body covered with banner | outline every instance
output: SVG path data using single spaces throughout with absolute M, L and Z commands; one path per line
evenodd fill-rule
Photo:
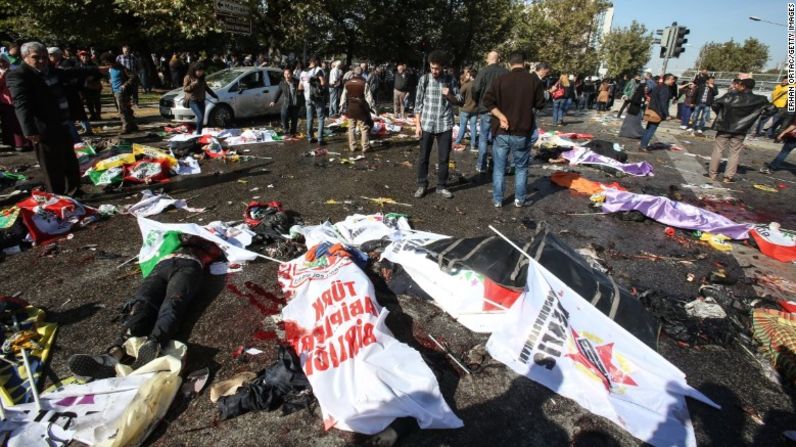
M 494 331 L 487 344 L 487 350 L 495 358 L 521 374 L 576 402 L 591 412 L 609 419 L 639 439 L 656 446 L 695 446 L 696 442 L 685 400 L 686 395 L 718 408 L 715 403 L 687 384 L 684 373 L 598 310 L 535 260 L 529 260 L 526 291 L 506 314 L 502 324 Z
M 231 227 L 220 222 L 213 222 L 205 226 L 200 226 L 196 224 L 172 224 L 162 223 L 142 217 L 138 217 L 138 223 L 143 239 L 143 243 L 139 253 L 138 260 L 144 277 L 148 276 L 158 263 L 164 258 L 180 248 L 180 234 L 194 235 L 214 243 L 223 251 L 229 264 L 241 264 L 255 259 L 260 255 L 244 248 L 251 244 L 254 233 L 249 230 L 245 225 Z
M 389 312 L 377 303 L 373 285 L 366 275 L 349 257 L 327 255 L 310 262 L 301 257 L 280 266 L 279 281 L 290 302 L 282 310 L 285 325 L 286 337 L 300 359 L 302 367 L 320 404 L 326 429 L 333 428 L 367 434 L 375 434 L 386 428 L 396 417 L 414 417 L 421 428 L 457 428 L 463 425 L 460 419 L 451 411 L 440 392 L 436 379 L 417 351 L 395 339 L 384 323 Z

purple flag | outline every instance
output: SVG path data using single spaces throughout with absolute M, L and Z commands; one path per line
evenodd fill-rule
M 612 158 L 600 155 L 586 148 L 580 147 L 575 147 L 572 149 L 562 153 L 562 157 L 566 159 L 573 165 L 581 164 L 586 165 L 599 165 L 611 167 L 632 176 L 653 176 L 653 166 L 645 161 L 634 163 L 622 163 Z
M 632 193 L 615 189 L 606 189 L 605 194 L 605 201 L 602 209 L 607 212 L 638 211 L 646 216 L 663 224 L 683 229 L 698 230 L 715 234 L 721 234 L 736 240 L 747 239 L 749 231 L 753 228 L 754 224 L 738 224 L 723 216 L 685 203 L 671 200 L 666 197 Z

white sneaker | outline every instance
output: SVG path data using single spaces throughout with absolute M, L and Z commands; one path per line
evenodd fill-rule
M 686 130 L 688 127 L 684 125 L 681 125 L 680 128 L 682 130 Z
M 696 133 L 699 134 L 703 134 L 703 131 L 701 130 L 697 130 Z

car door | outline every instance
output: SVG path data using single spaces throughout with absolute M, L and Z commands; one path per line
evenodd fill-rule
M 250 117 L 264 115 L 267 105 L 265 94 L 265 85 L 263 77 L 264 73 L 260 70 L 256 70 L 241 78 L 238 84 L 238 95 L 236 103 L 236 117 Z
M 266 88 L 267 94 L 266 92 L 267 99 L 266 104 L 270 104 L 276 96 L 279 89 L 279 85 L 283 77 L 282 73 L 276 70 L 266 70 L 265 73 L 267 74 L 266 79 L 268 83 L 268 87 Z M 270 114 L 279 113 L 281 110 L 281 105 L 284 100 L 285 102 L 285 95 L 283 94 L 278 102 L 272 107 L 267 107 L 266 113 Z

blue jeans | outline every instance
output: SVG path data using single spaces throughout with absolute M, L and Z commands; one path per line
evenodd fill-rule
M 653 137 L 657 129 L 659 124 L 655 124 L 648 122 L 644 133 L 642 136 L 640 146 L 642 148 L 647 148 Z
M 476 112 L 469 113 L 460 111 L 459 113 L 460 119 L 460 126 L 457 138 L 454 144 L 461 144 L 468 125 L 469 123 L 470 135 L 470 146 L 473 151 L 476 146 L 477 135 L 476 124 L 478 116 Z
M 199 135 L 201 134 L 203 127 L 205 108 L 205 101 L 197 101 L 191 100 L 189 103 L 190 110 L 194 113 L 196 121 L 196 134 Z
M 330 88 L 329 91 L 330 95 L 330 99 L 329 112 L 331 116 L 339 115 L 339 101 L 341 94 L 342 88 Z
M 698 104 L 694 111 L 694 130 L 704 130 L 705 125 L 706 121 L 710 121 L 710 106 L 703 104 Z
M 488 146 L 490 134 L 491 118 L 491 114 L 487 112 L 478 114 L 479 123 L 478 142 L 478 156 L 476 166 L 476 170 L 480 172 L 486 172 L 487 168 L 487 162 Z
M 319 143 L 323 141 L 323 133 L 325 114 L 325 105 L 321 103 L 314 103 L 311 101 L 306 102 L 306 127 L 307 141 L 312 141 L 312 129 L 314 117 L 317 114 L 318 124 L 318 134 L 317 138 Z
M 503 199 L 503 186 L 507 159 L 511 152 L 515 169 L 515 202 L 519 202 L 524 203 L 526 191 L 527 174 L 531 148 L 530 143 L 532 138 L 527 136 L 499 135 L 495 137 L 493 147 L 493 159 L 494 163 L 493 172 L 493 203 L 502 203 Z
M 562 121 L 564 116 L 566 112 L 566 108 L 568 99 L 566 98 L 561 98 L 553 100 L 553 114 L 552 121 L 553 125 L 557 125 Z
M 681 126 L 689 126 L 690 119 L 693 112 L 693 108 L 688 105 L 684 103 L 679 104 L 680 110 Z
M 777 170 L 788 156 L 793 149 L 796 148 L 796 140 L 792 139 L 786 139 L 781 150 L 774 160 L 768 165 L 771 170 Z

